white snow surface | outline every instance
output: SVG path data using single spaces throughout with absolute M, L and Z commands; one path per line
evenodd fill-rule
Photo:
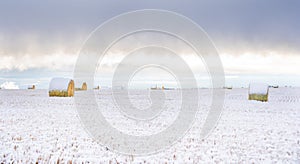
M 264 95 L 268 93 L 269 85 L 264 83 L 251 83 L 249 86 L 249 94 L 264 94 Z
M 72 80 L 68 78 L 53 78 L 50 83 L 49 86 L 49 91 L 56 90 L 63 91 L 67 91 L 69 83 Z
M 149 156 L 140 156 L 122 155 L 96 143 L 88 134 L 81 124 L 75 105 L 73 97 L 48 97 L 48 90 L 0 90 L 0 163 L 53 163 L 58 161 L 64 163 L 72 161 L 72 163 L 118 163 L 218 163 L 222 162 L 229 163 L 300 163 L 300 88 L 282 88 L 276 89 L 270 88 L 269 102 L 247 101 L 248 89 L 241 89 L 225 90 L 226 94 L 224 108 L 220 120 L 213 132 L 206 138 L 201 140 L 199 137 L 204 120 L 210 105 L 209 89 L 201 89 L 199 99 L 200 107 L 195 119 L 195 123 L 188 133 L 177 143 L 162 151 Z M 137 130 L 145 134 L 163 129 L 166 123 L 170 124 L 176 115 L 176 111 L 178 99 L 176 90 L 165 91 L 168 98 L 166 104 L 169 109 L 161 113 L 161 118 L 150 124 L 139 124 L 124 118 L 117 108 L 111 105 L 113 102 L 111 90 L 95 90 L 97 101 L 102 113 L 110 124 L 121 131 L 133 134 Z M 135 106 L 145 106 L 148 102 L 148 97 L 145 91 L 135 91 L 131 96 L 134 100 Z M 74 94 L 87 94 L 88 92 L 77 92 Z

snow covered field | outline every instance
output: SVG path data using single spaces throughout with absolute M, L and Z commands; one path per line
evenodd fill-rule
M 48 90 L 0 90 L 0 161 L 5 163 L 14 161 L 18 163 L 41 162 L 70 162 L 75 163 L 88 162 L 92 163 L 107 162 L 120 162 L 149 163 L 158 162 L 162 163 L 169 162 L 173 163 L 212 162 L 279 162 L 300 163 L 300 88 L 294 88 L 270 89 L 269 102 L 265 103 L 247 100 L 247 89 L 240 89 L 226 90 L 226 95 L 223 113 L 219 122 L 212 134 L 202 140 L 198 137 L 203 123 L 203 117 L 207 112 L 209 106 L 208 89 L 201 90 L 201 106 L 192 129 L 177 143 L 171 147 L 150 156 L 131 156 L 118 154 L 96 143 L 86 132 L 81 124 L 75 107 L 74 98 L 66 98 L 48 97 Z M 161 117 L 162 122 L 157 121 L 152 124 L 154 128 L 144 129 L 137 125 L 121 117 L 115 108 L 111 106 L 112 101 L 110 91 L 96 91 L 98 103 L 107 121 L 122 131 L 129 133 L 137 133 L 130 128 L 141 129 L 141 133 L 147 133 L 151 130 L 155 131 L 163 129 L 177 115 L 170 110 Z M 141 107 L 148 102 L 144 92 L 138 92 L 133 95 L 134 102 L 137 107 Z M 167 94 L 169 109 L 174 109 L 178 104 L 176 91 L 169 90 Z M 81 94 L 79 91 L 74 94 Z

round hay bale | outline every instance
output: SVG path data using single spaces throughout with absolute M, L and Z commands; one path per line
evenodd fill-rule
M 74 81 L 72 79 L 64 78 L 53 78 L 50 83 L 49 88 L 49 96 L 52 97 L 70 97 L 74 96 Z
M 87 85 L 85 81 L 82 85 L 82 89 L 81 87 L 82 90 L 87 90 Z
M 35 85 L 31 85 L 33 86 L 29 86 L 28 89 L 34 90 L 35 89 Z
M 247 99 L 251 100 L 255 100 L 265 102 L 269 101 L 268 100 L 269 90 L 269 86 L 268 84 L 260 83 L 251 83 L 249 86 L 249 98 Z

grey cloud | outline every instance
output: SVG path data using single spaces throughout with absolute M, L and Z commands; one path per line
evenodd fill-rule
M 127 1 L 86 1 L 80 0 L 48 1 L 28 0 L 24 1 L 8 0 L 0 1 L 0 55 L 21 55 L 27 53 L 38 55 L 49 54 L 59 51 L 63 51 L 67 53 L 76 53 L 87 36 L 93 29 L 106 20 L 121 13 L 139 9 L 152 8 L 162 9 L 174 11 L 187 16 L 204 28 L 221 51 L 238 51 L 235 53 L 241 53 L 244 51 L 262 51 L 266 49 L 271 49 L 284 52 L 289 50 L 299 54 L 300 34 L 300 2 L 292 0 L 282 1 L 277 0 L 259 1 L 255 0 L 239 1 L 232 0 L 228 1 L 204 1 L 192 0 L 184 1 L 174 0 L 162 1 L 158 0 L 150 1 L 141 1 L 137 0 Z

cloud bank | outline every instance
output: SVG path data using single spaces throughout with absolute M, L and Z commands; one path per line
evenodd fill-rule
M 254 0 L 239 1 L 235 0 L 224 1 L 212 0 L 164 0 L 142 1 L 138 0 L 126 1 L 111 0 L 107 1 L 98 1 L 94 0 L 88 1 L 77 0 L 73 1 L 69 0 L 59 1 L 47 0 L 43 1 L 33 0 L 20 1 L 12 0 L 2 0 L 0 6 L 0 78 L 10 73 L 14 78 L 23 77 L 24 72 L 29 76 L 36 78 L 43 75 L 44 70 L 54 71 L 51 75 L 56 75 L 60 72 L 71 76 L 77 58 L 77 54 L 90 32 L 106 20 L 125 12 L 142 9 L 160 9 L 172 11 L 186 16 L 201 26 L 211 38 L 219 52 L 225 69 L 226 74 L 246 74 L 299 75 L 300 41 L 300 1 L 290 0 L 285 1 L 277 0 L 268 0 L 264 1 Z M 120 59 L 116 56 L 107 60 L 104 64 L 107 71 Z M 183 53 L 193 66 L 199 65 L 188 53 Z M 151 39 L 151 35 L 146 37 Z

